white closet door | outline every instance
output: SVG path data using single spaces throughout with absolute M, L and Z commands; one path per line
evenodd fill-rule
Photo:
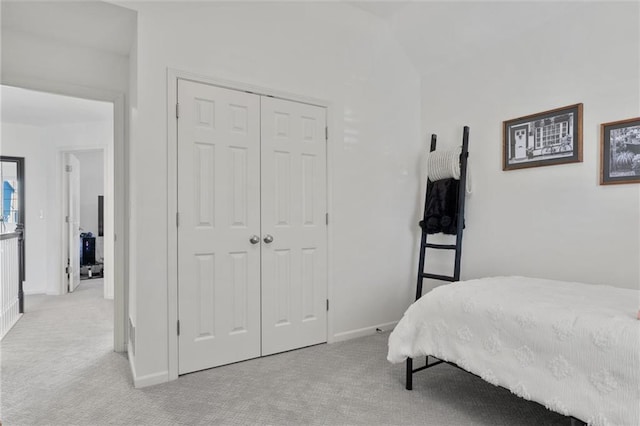
M 262 356 L 324 342 L 327 338 L 326 303 L 327 279 L 326 172 L 326 109 L 319 107 L 262 96 L 261 152 L 262 164 L 261 178 L 262 246 Z
M 259 96 L 179 79 L 178 96 L 180 116 L 178 120 L 178 200 L 179 217 L 178 238 L 178 287 L 180 332 L 179 339 L 179 373 L 181 374 L 260 356 L 260 244 L 249 242 L 252 236 L 260 237 L 260 150 L 260 113 Z

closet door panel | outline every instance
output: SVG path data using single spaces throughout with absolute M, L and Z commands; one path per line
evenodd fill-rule
M 178 313 L 180 324 L 179 347 L 179 374 L 185 373 L 260 356 L 260 244 L 251 244 L 251 235 L 260 235 L 260 111 L 259 96 L 179 79 L 178 96 L 180 115 L 178 122 L 178 150 L 177 154 L 179 223 L 178 232 Z
M 262 354 L 266 355 L 324 342 L 327 338 L 326 304 L 327 292 L 327 228 L 325 219 L 326 209 L 326 110 L 320 107 L 273 98 L 261 97 L 261 151 L 262 271 Z

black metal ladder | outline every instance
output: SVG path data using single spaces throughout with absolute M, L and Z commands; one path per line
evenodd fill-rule
M 422 295 L 424 279 L 432 279 L 450 282 L 458 281 L 460 278 L 460 272 L 462 249 L 462 242 L 464 223 L 464 218 L 466 191 L 467 170 L 469 135 L 469 127 L 464 125 L 463 132 L 462 148 L 460 156 L 460 181 L 458 189 L 457 221 L 456 228 L 456 240 L 455 244 L 433 244 L 427 242 L 427 232 L 423 227 L 421 239 L 418 270 L 416 290 L 416 302 Z M 455 254 L 454 271 L 452 276 L 428 273 L 424 272 L 426 249 L 449 250 L 455 250 Z M 412 390 L 412 375 L 414 373 L 441 363 L 443 361 L 436 361 L 430 365 L 427 357 L 425 366 L 413 370 L 413 358 L 407 358 L 406 373 L 406 390 Z M 423 221 L 427 221 L 427 206 L 429 198 L 431 194 L 432 182 L 427 179 L 423 217 Z M 432 133 L 430 148 L 430 152 L 435 151 L 436 147 L 437 136 Z

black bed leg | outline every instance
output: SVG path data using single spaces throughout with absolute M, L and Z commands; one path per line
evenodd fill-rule
M 406 363 L 406 390 L 412 390 L 413 365 L 413 361 L 412 358 L 407 358 Z

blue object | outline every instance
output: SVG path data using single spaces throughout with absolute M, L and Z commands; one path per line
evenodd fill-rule
M 3 183 L 3 197 L 2 204 L 3 202 L 2 213 L 3 221 L 9 222 L 9 217 L 11 213 L 11 203 L 14 192 L 15 194 L 15 190 L 9 182 L 5 180 Z

